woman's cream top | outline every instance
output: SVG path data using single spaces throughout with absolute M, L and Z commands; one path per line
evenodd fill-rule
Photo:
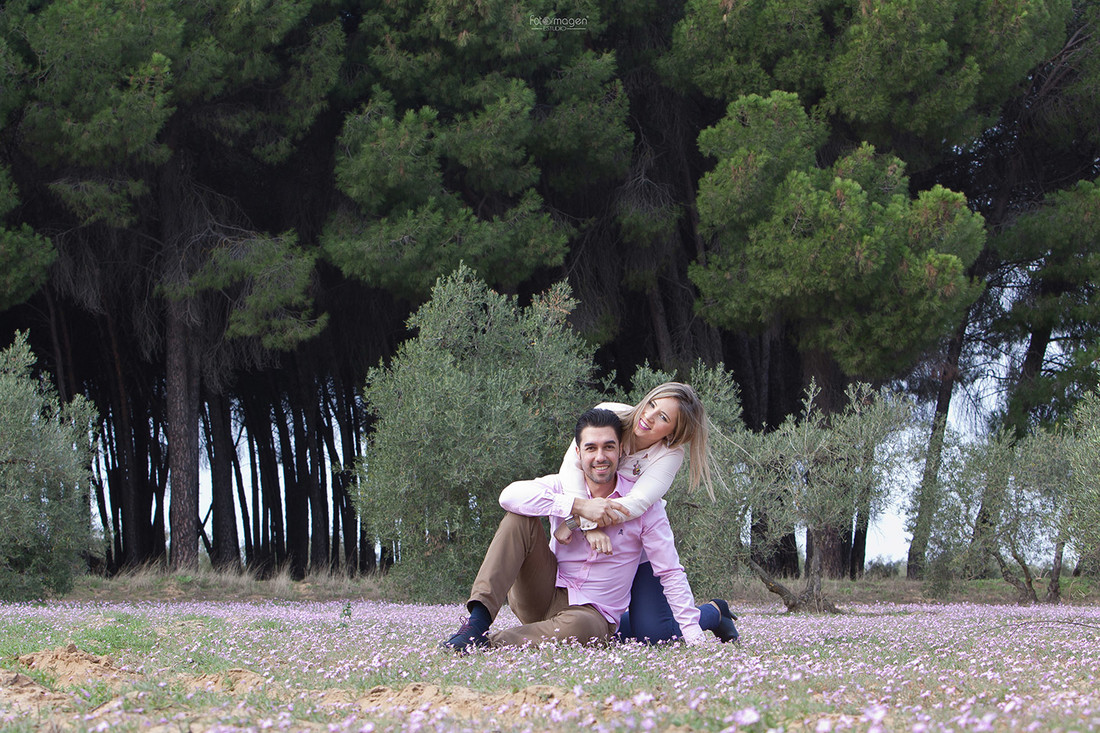
M 638 517 L 667 493 L 684 459 L 684 451 L 682 447 L 670 449 L 662 440 L 650 447 L 620 458 L 618 472 L 637 478 L 634 487 L 627 496 L 616 500 L 630 511 L 630 518 Z M 559 472 L 562 479 L 562 486 L 569 495 L 579 498 L 589 498 L 578 456 L 576 443 L 574 439 L 563 459 Z M 596 406 L 613 411 L 622 416 L 634 408 L 628 404 L 605 402 Z M 582 518 L 580 525 L 583 529 L 590 529 L 596 525 Z

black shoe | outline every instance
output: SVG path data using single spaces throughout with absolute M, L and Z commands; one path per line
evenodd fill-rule
M 710 601 L 719 608 L 721 616 L 719 625 L 714 631 L 715 634 L 722 643 L 735 642 L 739 641 L 739 633 L 736 628 L 734 621 L 737 617 L 731 612 L 726 601 L 722 599 L 713 599 Z
M 473 648 L 489 647 L 489 641 L 484 631 L 474 627 L 468 619 L 453 636 L 441 643 L 442 647 L 450 649 L 457 653 L 467 653 Z

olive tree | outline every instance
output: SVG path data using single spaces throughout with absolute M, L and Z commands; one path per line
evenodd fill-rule
M 851 529 L 856 506 L 869 506 L 871 516 L 881 512 L 892 495 L 892 477 L 906 455 L 903 433 L 910 416 L 909 403 L 890 392 L 877 392 L 866 384 L 852 385 L 847 391 L 847 407 L 829 415 L 817 406 L 818 390 L 813 382 L 805 393 L 802 412 L 771 431 L 750 432 L 741 421 L 737 386 L 723 368 L 710 369 L 699 365 L 690 378 L 711 414 L 711 445 L 717 486 L 713 502 L 675 489 L 670 494 L 670 513 L 677 535 L 677 544 L 697 590 L 729 594 L 739 568 L 748 568 L 772 592 L 779 596 L 790 611 L 838 611 L 822 589 L 822 548 L 828 529 L 845 524 Z M 792 526 L 805 528 L 811 546 L 803 590 L 791 590 L 758 562 L 784 540 Z M 767 522 L 753 522 L 761 516 L 769 518 Z
M 946 456 L 945 477 L 941 478 L 936 519 L 929 528 L 940 566 L 932 576 L 972 575 L 994 565 L 1004 580 L 1016 590 L 1016 600 L 1022 604 L 1038 602 L 1035 568 L 1049 566 L 1051 570 L 1045 600 L 1050 603 L 1061 600 L 1060 577 L 1065 550 L 1076 546 L 1076 539 L 1088 537 L 1070 522 L 1084 496 L 1074 494 L 1072 458 L 1078 439 L 1067 426 L 1048 426 L 1018 439 L 1010 429 L 995 431 L 954 447 Z M 942 582 L 945 577 L 932 577 L 933 581 Z
M 1089 392 L 1077 405 L 1074 415 L 1073 441 L 1067 447 L 1067 461 L 1069 468 L 1069 479 L 1065 485 L 1067 508 L 1064 517 L 1064 528 L 1072 546 L 1082 557 L 1095 557 L 1100 546 L 1100 394 Z
M 0 600 L 24 600 L 67 591 L 79 566 L 81 553 L 89 546 L 89 492 L 92 427 L 95 423 L 92 406 L 80 396 L 63 406 L 48 382 L 37 380 L 31 372 L 34 359 L 24 334 L 20 333 L 10 347 L 0 352 L 0 515 L 5 519 L 0 524 Z
M 390 364 L 370 370 L 365 391 L 366 404 L 376 419 L 361 461 L 360 485 L 353 500 L 364 521 L 382 537 L 396 537 L 400 556 L 392 572 L 408 591 L 421 598 L 442 600 L 468 588 L 503 512 L 496 501 L 501 489 L 512 481 L 555 473 L 579 412 L 598 400 L 591 386 L 594 369 L 592 350 L 566 323 L 574 305 L 566 285 L 559 283 L 524 308 L 513 298 L 494 292 L 465 265 L 435 283 L 431 299 L 407 321 L 416 335 L 402 344 Z
M 838 611 L 822 588 L 823 571 L 822 558 L 830 550 L 827 546 L 832 528 L 847 526 L 851 530 L 856 507 L 869 507 L 869 517 L 881 513 L 891 494 L 891 476 L 905 456 L 902 435 L 910 414 L 908 402 L 889 392 L 877 392 L 864 382 L 848 387 L 843 410 L 828 415 L 816 405 L 817 388 L 812 382 L 805 394 L 801 415 L 787 420 L 774 431 L 758 435 L 746 457 L 734 457 L 737 474 L 753 501 L 754 511 L 764 511 L 773 529 L 759 535 L 764 544 L 781 541 L 786 526 L 804 526 L 807 538 L 807 563 L 804 588 L 797 592 L 786 587 L 750 557 L 747 564 L 770 591 L 780 596 L 789 611 Z

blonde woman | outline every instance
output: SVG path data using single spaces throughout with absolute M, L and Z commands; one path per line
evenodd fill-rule
M 623 453 L 618 470 L 636 480 L 628 496 L 612 501 L 593 502 L 584 515 L 570 518 L 556 531 L 555 540 L 568 544 L 577 530 L 583 531 L 593 550 L 607 554 L 613 552 L 613 535 L 600 529 L 639 516 L 667 493 L 688 452 L 690 456 L 689 489 L 694 490 L 702 484 L 714 499 L 709 466 L 708 429 L 705 409 L 694 388 L 678 382 L 667 382 L 653 389 L 636 406 L 607 402 L 597 406 L 617 412 L 624 425 Z M 630 609 L 620 620 L 619 638 L 655 642 L 679 637 L 680 633 L 660 583 L 648 562 L 642 562 L 634 581 Z M 724 600 L 716 599 L 699 607 L 701 628 L 713 631 L 722 642 L 737 640 L 738 636 L 728 604 Z M 559 471 L 565 491 L 580 499 L 588 499 L 575 448 L 571 444 Z

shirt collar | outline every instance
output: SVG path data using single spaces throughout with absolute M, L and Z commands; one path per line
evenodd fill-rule
M 605 498 L 609 499 L 617 497 L 621 498 L 627 495 L 633 487 L 635 479 L 620 472 L 616 474 L 616 488 Z M 588 486 L 586 480 L 585 487 L 590 498 L 594 498 Z

